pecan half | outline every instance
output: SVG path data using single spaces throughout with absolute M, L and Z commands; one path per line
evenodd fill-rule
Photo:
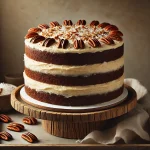
M 41 41 L 45 40 L 45 37 L 38 35 L 34 37 L 29 41 L 32 43 L 37 43 Z
M 79 21 L 75 24 L 80 25 L 86 25 L 86 21 L 84 20 L 77 20 Z
M 73 24 L 71 20 L 64 20 L 63 24 L 66 26 L 72 26 Z
M 117 29 L 119 28 L 114 25 L 108 25 L 103 29 L 106 31 L 119 30 Z
M 50 26 L 53 27 L 60 26 L 58 22 L 56 21 L 52 22 L 50 22 Z
M 24 116 L 23 121 L 25 124 L 33 125 L 37 124 L 37 120 L 33 117 L 25 117 Z
M 101 42 L 107 44 L 107 45 L 111 45 L 115 43 L 114 42 L 110 37 L 102 37 L 100 40 Z
M 39 28 L 35 27 L 31 28 L 27 31 L 30 32 L 39 32 L 43 31 Z
M 50 27 L 46 24 L 39 24 L 38 27 L 39 28 L 42 30 L 42 29 L 46 29 Z
M 0 121 L 1 121 L 5 123 L 11 122 L 12 120 L 9 116 L 2 114 L 0 114 Z
M 67 47 L 68 43 L 69 43 L 67 39 L 60 39 L 58 44 L 58 48 L 62 48 L 65 49 Z
M 99 28 L 103 28 L 111 24 L 104 22 L 98 25 Z
M 75 40 L 74 43 L 74 48 L 77 49 L 83 49 L 85 46 L 84 42 L 82 41 L 84 40 Z
M 7 128 L 8 129 L 14 131 L 19 132 L 23 130 L 24 130 L 24 126 L 22 124 L 16 123 L 12 123 L 8 125 Z
M 54 44 L 55 43 L 55 39 L 53 38 L 46 38 L 43 42 L 42 46 L 48 47 Z
M 25 39 L 34 38 L 32 37 L 38 36 L 38 33 L 34 32 L 30 32 L 26 34 Z
M 118 41 L 122 41 L 123 40 L 122 37 L 121 37 L 117 35 L 115 36 L 109 35 L 108 37 L 114 40 Z
M 109 34 L 109 35 L 114 36 L 123 36 L 123 33 L 121 31 L 115 30 L 114 31 L 110 31 Z
M 0 139 L 5 140 L 7 141 L 12 139 L 12 135 L 9 133 L 5 131 L 1 132 L 0 133 Z
M 30 143 L 32 143 L 38 141 L 37 137 L 33 134 L 29 132 L 22 134 L 21 138 L 22 136 L 22 138 Z
M 96 47 L 100 47 L 101 46 L 100 42 L 96 39 L 95 38 L 93 39 L 89 39 L 88 42 L 89 45 L 95 48 Z
M 4 88 L 0 88 L 0 95 L 2 93 L 3 89 Z
M 93 20 L 90 24 L 90 26 L 97 26 L 99 23 L 99 21 L 95 20 Z

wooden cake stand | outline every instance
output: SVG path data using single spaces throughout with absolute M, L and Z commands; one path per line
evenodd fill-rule
M 94 130 L 99 130 L 104 128 L 106 126 L 104 126 L 107 122 L 107 120 L 118 117 L 132 110 L 136 106 L 137 100 L 136 92 L 130 87 L 125 85 L 128 91 L 128 95 L 126 99 L 122 103 L 112 107 L 113 108 L 108 108 L 104 110 L 98 110 L 84 113 L 84 112 L 80 113 L 76 112 L 76 113 L 63 112 L 59 112 L 47 110 L 33 106 L 32 106 L 21 99 L 20 94 L 20 92 L 21 88 L 25 85 L 21 85 L 14 90 L 11 95 L 11 104 L 13 108 L 21 113 L 40 119 L 42 119 L 42 125 L 45 130 L 49 133 L 56 136 L 61 137 L 67 138 L 78 139 L 84 138 L 87 134 Z

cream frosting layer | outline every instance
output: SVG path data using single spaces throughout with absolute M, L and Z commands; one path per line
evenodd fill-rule
M 124 75 L 117 79 L 110 82 L 109 82 L 103 84 L 99 84 L 86 86 L 67 86 L 53 85 L 40 82 L 32 79 L 27 76 L 24 71 L 24 73 L 25 85 L 32 89 L 33 89 L 39 92 L 44 92 L 52 94 L 61 95 L 67 98 L 69 97 L 76 96 L 90 95 L 101 94 L 107 93 L 115 90 L 120 88 L 123 85 Z
M 124 64 L 124 57 L 122 57 L 114 61 L 106 62 L 98 64 L 89 65 L 77 66 L 71 66 L 61 65 L 49 64 L 33 60 L 34 59 L 31 59 L 25 55 L 24 56 L 25 67 L 33 71 L 35 71 L 43 73 L 56 75 L 73 76 L 77 76 L 81 75 L 84 76 L 88 76 L 92 74 L 103 73 L 109 72 L 117 70 L 123 66 Z
M 45 51 L 53 53 L 76 53 L 80 54 L 85 53 L 91 52 L 89 53 L 101 52 L 106 50 L 115 49 L 123 45 L 124 43 L 123 41 L 119 42 L 117 41 L 113 41 L 116 43 L 112 45 L 110 45 L 102 44 L 102 46 L 97 48 L 93 48 L 89 47 L 88 43 L 86 41 L 85 44 L 85 48 L 83 49 L 76 49 L 71 45 L 73 44 L 69 44 L 69 48 L 65 49 L 59 48 L 57 48 L 57 43 L 56 43 L 49 47 L 46 47 L 42 46 L 42 42 L 41 42 L 34 44 L 30 42 L 31 38 L 30 39 L 26 39 L 25 41 L 25 45 L 29 47 L 35 49 L 33 50 Z

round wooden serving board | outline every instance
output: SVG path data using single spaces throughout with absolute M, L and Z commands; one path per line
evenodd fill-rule
M 44 129 L 51 134 L 56 136 L 68 138 L 74 138 L 74 139 L 78 138 L 82 138 L 92 131 L 94 130 L 98 130 L 103 128 L 107 120 L 109 119 L 118 117 L 130 111 L 134 108 L 135 108 L 137 102 L 136 93 L 131 87 L 125 85 L 128 91 L 128 95 L 125 101 L 118 105 L 108 109 L 90 112 L 83 113 L 77 113 L 79 112 L 73 113 L 59 112 L 46 110 L 38 108 L 35 107 L 28 104 L 20 98 L 20 89 L 25 85 L 21 85 L 12 92 L 11 97 L 11 104 L 13 108 L 22 113 L 43 120 L 42 123 Z

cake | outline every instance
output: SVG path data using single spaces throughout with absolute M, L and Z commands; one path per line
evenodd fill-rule
M 95 20 L 88 24 L 87 25 L 85 20 L 79 20 L 75 24 L 70 20 L 66 20 L 60 25 L 57 21 L 51 22 L 48 24 L 40 24 L 36 27 L 31 27 L 25 37 L 25 49 L 24 60 L 25 68 L 24 73 L 25 91 L 27 95 L 37 100 L 45 103 L 58 105 L 65 106 L 83 106 L 96 104 L 104 102 L 109 101 L 118 97 L 123 93 L 124 87 L 123 80 L 124 82 L 124 43 L 122 38 L 123 34 L 119 30 L 117 26 L 104 22 L 99 24 L 99 21 Z

